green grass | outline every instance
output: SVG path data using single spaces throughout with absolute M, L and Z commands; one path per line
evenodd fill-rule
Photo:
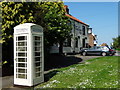
M 56 69 L 56 71 L 58 71 L 56 75 L 55 75 L 48 81 L 37 86 L 35 87 L 38 88 L 118 88 L 118 57 L 116 56 L 109 56 L 107 57 L 102 57 L 94 59 L 89 60 L 83 63 L 77 64 L 64 68 Z
M 120 48 L 115 49 L 119 51 L 120 51 Z

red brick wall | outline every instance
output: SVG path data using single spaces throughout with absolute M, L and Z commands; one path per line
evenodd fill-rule
M 88 35 L 89 39 L 89 46 L 92 46 L 90 47 L 94 46 L 94 36 L 91 34 Z

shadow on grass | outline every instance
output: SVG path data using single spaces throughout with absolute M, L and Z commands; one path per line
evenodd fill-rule
M 60 71 L 55 70 L 53 71 L 51 71 L 45 74 L 44 76 L 45 78 L 44 77 L 45 82 L 46 82 L 55 75 L 58 74 L 56 73 Z
M 45 66 L 45 71 L 49 71 L 47 70 L 58 68 L 67 67 L 71 65 L 76 64 L 84 60 L 80 59 L 82 58 L 78 58 L 74 56 L 70 56 L 58 55 L 53 54 L 49 55 L 45 60 L 45 64 L 44 62 Z
M 67 67 L 71 65 L 81 63 L 79 62 L 84 61 L 80 58 L 78 58 L 73 55 L 67 56 L 55 54 L 53 54 L 49 55 L 45 60 L 45 64 L 44 62 L 45 66 L 45 71 L 49 72 L 44 75 L 45 77 L 45 82 L 49 81 L 49 80 L 59 72 L 61 71 L 57 70 L 49 71 L 49 70 L 57 68 Z

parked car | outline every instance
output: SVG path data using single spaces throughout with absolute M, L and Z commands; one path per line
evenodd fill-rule
M 86 55 L 100 55 L 104 56 L 109 55 L 113 55 L 117 52 L 115 50 L 108 48 L 110 47 L 104 46 L 94 46 L 94 47 L 87 49 L 82 49 L 81 48 L 80 53 L 85 56 Z
M 112 55 L 115 55 L 116 51 L 115 48 L 111 47 L 109 49 Z

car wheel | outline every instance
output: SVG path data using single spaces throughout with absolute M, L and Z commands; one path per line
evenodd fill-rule
M 114 52 L 111 56 L 115 55 L 115 54 Z
M 84 52 L 82 54 L 83 56 L 87 56 L 85 55 L 88 53 Z
M 106 56 L 107 54 L 108 53 L 102 52 L 102 56 Z

